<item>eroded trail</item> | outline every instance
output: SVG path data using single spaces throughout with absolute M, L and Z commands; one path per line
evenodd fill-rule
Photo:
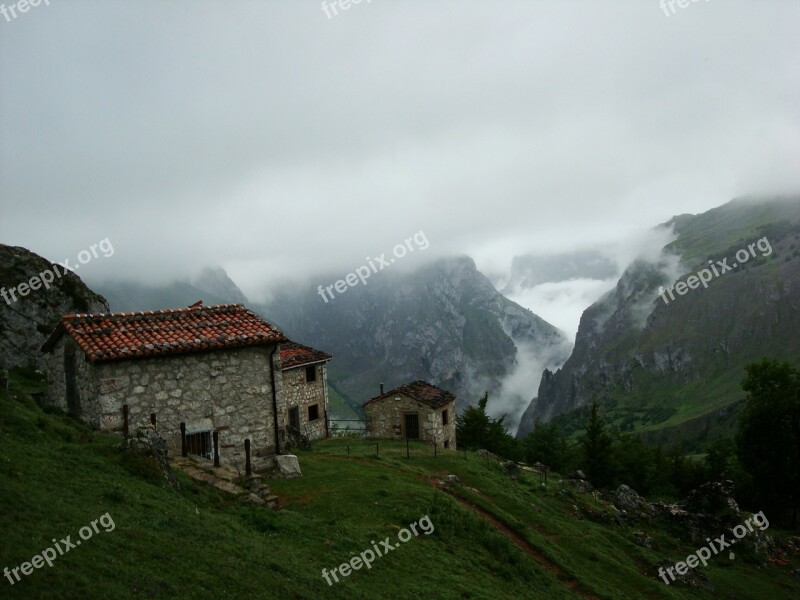
M 565 572 L 557 565 L 547 558 L 536 548 L 495 517 L 480 507 L 454 493 L 440 480 L 433 478 L 429 478 L 430 483 L 479 516 L 512 542 L 526 554 L 553 573 L 576 594 L 591 600 L 599 600 L 599 597 L 581 589 L 580 583 Z

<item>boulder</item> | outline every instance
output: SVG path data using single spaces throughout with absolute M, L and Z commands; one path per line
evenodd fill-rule
M 502 466 L 507 475 L 512 478 L 515 479 L 519 476 L 519 467 L 514 461 L 508 460 L 502 463 Z
M 615 491 L 612 496 L 612 502 L 617 509 L 628 511 L 636 511 L 642 506 L 642 500 L 638 494 L 633 489 L 623 483 Z
M 281 477 L 288 478 L 301 477 L 302 475 L 297 457 L 294 455 L 279 455 L 275 457 L 278 472 Z
M 129 451 L 138 453 L 154 461 L 162 473 L 165 480 L 171 488 L 177 491 L 180 490 L 180 485 L 175 476 L 169 464 L 167 454 L 166 441 L 158 435 L 153 426 L 148 424 L 137 428 L 133 435 L 123 441 L 123 447 Z
M 458 476 L 454 474 L 448 474 L 444 479 L 444 481 L 453 485 L 461 486 L 463 485 Z
M 738 521 L 740 510 L 734 496 L 734 483 L 728 480 L 721 482 L 709 482 L 690 492 L 687 498 L 685 506 L 687 511 L 699 514 L 728 518 L 732 517 Z

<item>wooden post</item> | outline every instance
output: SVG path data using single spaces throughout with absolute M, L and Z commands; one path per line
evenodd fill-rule
M 433 445 L 434 449 L 434 458 L 437 458 L 437 445 L 435 441 L 434 441 Z
M 406 436 L 407 458 L 410 458 L 409 442 L 409 438 L 407 437 Z
M 123 412 L 123 434 L 126 439 L 129 435 L 129 404 L 124 404 L 122 408 Z
M 186 435 L 186 426 L 185 422 L 180 422 L 181 442 L 181 452 L 183 457 L 187 457 L 188 453 Z
M 219 434 L 217 430 L 213 432 L 214 456 L 214 467 L 220 467 L 219 443 Z
M 376 442 L 376 456 L 379 456 L 379 442 Z
M 467 458 L 467 451 L 465 447 L 464 452 L 464 459 L 466 462 Z
M 251 453 L 251 446 L 250 439 L 246 439 L 245 442 L 246 464 L 246 476 L 252 476 Z
M 350 448 L 348 443 L 347 445 L 347 454 L 349 457 L 350 453 Z

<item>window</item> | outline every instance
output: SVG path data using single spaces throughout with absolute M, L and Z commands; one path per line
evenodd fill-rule
M 313 366 L 310 366 L 306 367 L 306 382 L 313 382 L 317 380 L 316 366 L 311 365 Z
M 317 420 L 319 417 L 319 404 L 315 404 L 308 407 L 308 420 L 311 421 Z
M 405 437 L 411 439 L 419 439 L 419 422 L 418 413 L 408 413 L 404 415 Z
M 442 413 L 442 422 L 443 426 L 447 426 L 448 424 L 448 411 L 446 408 Z

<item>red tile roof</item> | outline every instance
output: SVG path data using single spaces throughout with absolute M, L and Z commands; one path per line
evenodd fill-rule
M 282 332 L 242 305 L 232 304 L 211 306 L 196 305 L 188 308 L 128 313 L 75 314 L 64 316 L 56 329 L 42 348 L 45 352 L 51 350 L 60 337 L 66 332 L 73 338 L 91 361 L 108 361 L 274 344 L 288 340 Z
M 401 394 L 428 405 L 433 408 L 437 408 L 451 402 L 455 401 L 455 395 L 447 391 L 421 380 L 402 385 L 381 395 L 375 397 L 364 403 L 362 406 Z
M 310 364 L 331 360 L 331 355 L 321 351 L 300 344 L 295 342 L 290 341 L 281 344 L 280 355 L 283 370 Z

